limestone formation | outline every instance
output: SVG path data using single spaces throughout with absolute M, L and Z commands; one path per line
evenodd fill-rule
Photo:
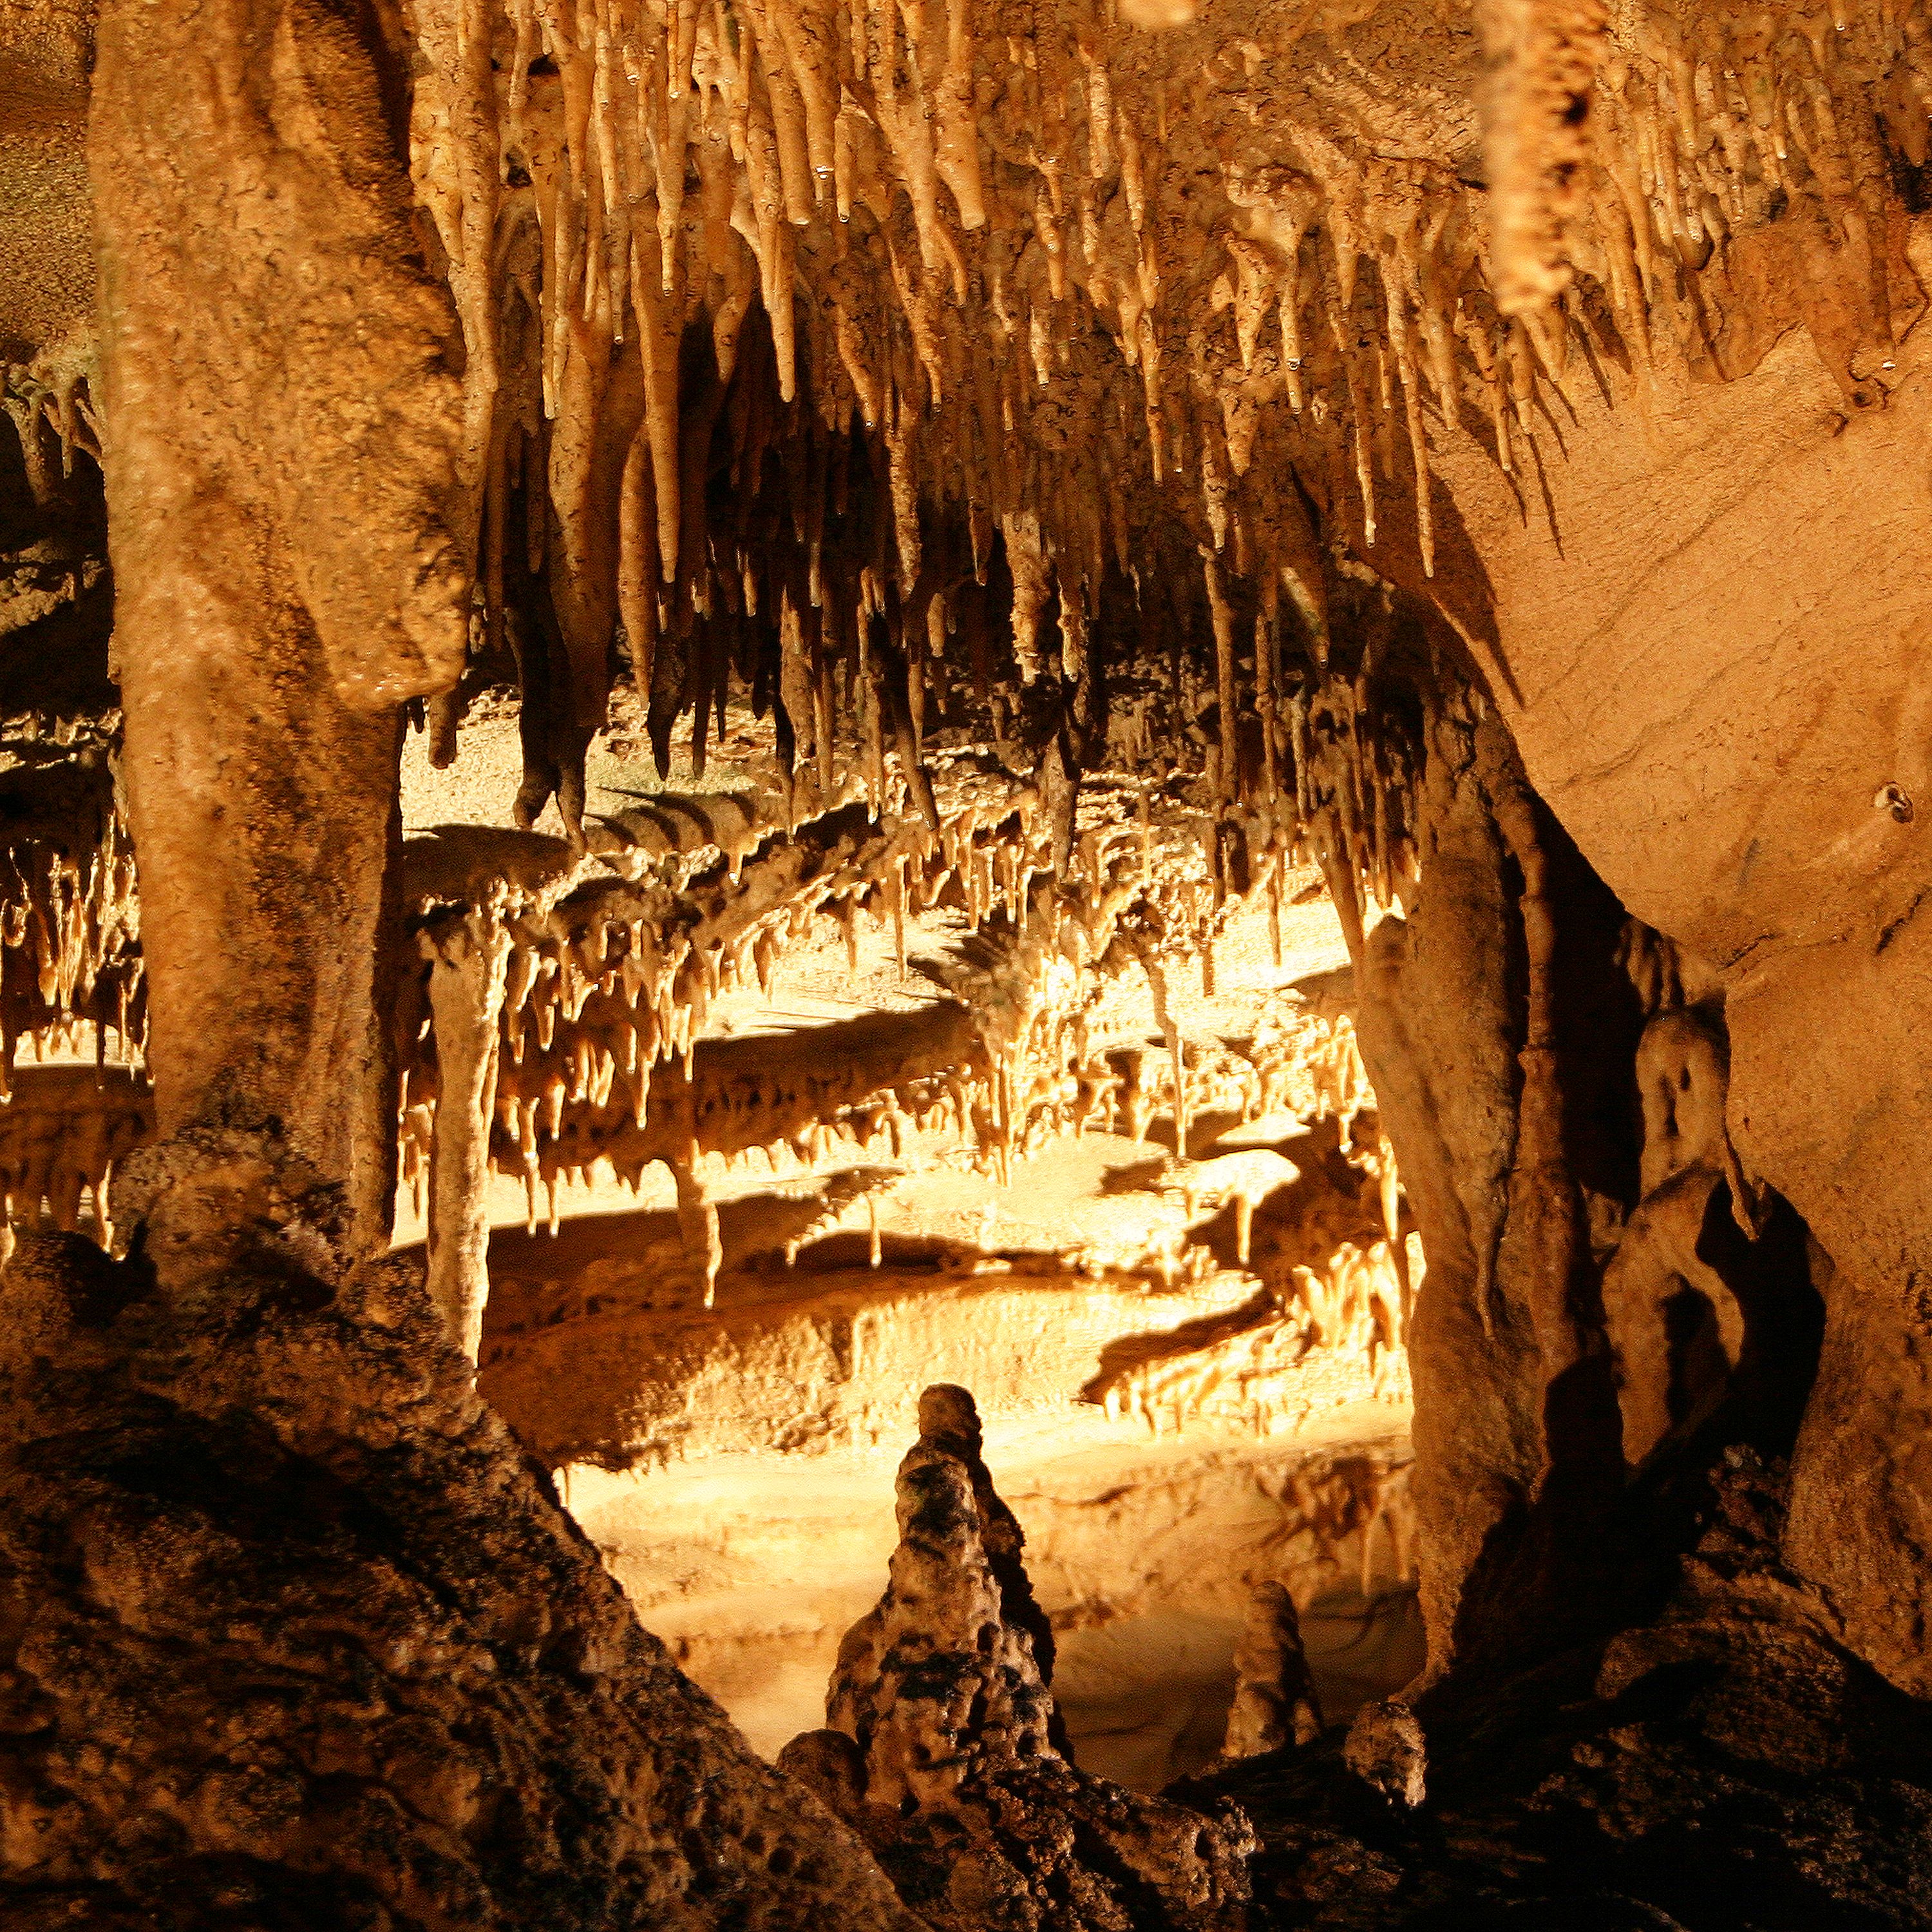
M 152 1132 L 152 1099 L 127 1070 L 70 1064 L 18 1070 L 12 1097 L 0 1116 L 0 1193 L 4 1193 L 7 1240 L 11 1242 L 14 1223 L 38 1229 L 44 1222 L 68 1232 L 79 1227 L 84 1202 L 103 1245 L 111 1244 L 113 1235 L 109 1184 L 115 1166 Z
M 326 1278 L 290 1265 L 264 1245 L 192 1297 L 72 1236 L 26 1237 L 8 1269 L 0 1338 L 0 1598 L 10 1606 L 0 1659 L 9 1724 L 0 1765 L 0 1912 L 10 1927 L 331 1928 L 352 1925 L 796 1927 L 833 1912 L 854 1928 L 915 1928 L 854 1837 L 746 1750 L 722 1714 L 646 1634 L 502 1425 L 478 1402 L 414 1268 L 404 1261 Z
M 1323 1729 L 1320 1706 L 1310 1674 L 1293 1597 L 1281 1583 L 1271 1580 L 1257 1586 L 1251 1596 L 1243 1634 L 1234 1654 L 1237 1684 L 1222 1755 L 1228 1760 L 1248 1757 L 1312 1742 Z
M 1286 1157 L 1265 1148 L 1222 1155 L 1206 1162 L 1178 1159 L 1163 1177 L 1163 1185 L 1178 1189 L 1187 1201 L 1190 1214 L 1204 1200 L 1217 1206 L 1231 1203 L 1237 1208 L 1238 1257 L 1244 1264 L 1249 1260 L 1255 1208 L 1272 1192 L 1298 1178 L 1298 1169 Z
M 1770 1227 L 1742 1173 L 1724 1120 L 1729 1058 L 1720 1012 L 1664 1007 L 1646 1025 L 1636 1055 L 1644 1125 L 1640 1203 L 1622 1230 L 1603 1280 L 1606 1327 L 1616 1361 L 1625 1459 L 1641 1464 L 1670 1438 L 1694 1432 L 1726 1402 L 1756 1412 L 1738 1416 L 1732 1426 L 1790 1440 L 1817 1342 L 1816 1302 L 1802 1288 L 1802 1263 L 1790 1250 L 1790 1224 Z
M 1426 1802 L 1416 1813 L 1366 1791 L 1355 1774 L 1323 1750 L 1249 1760 L 1214 1784 L 1257 1820 L 1257 1882 L 1302 1924 L 1319 1928 L 1471 1922 L 1561 1925 L 1917 1924 L 1924 1919 L 1924 1840 L 1918 1824 L 1929 1771 L 1918 1709 L 1845 1651 L 1777 1551 L 1784 1476 L 1749 1450 L 1733 1451 L 1706 1493 L 1706 1527 L 1655 1618 L 1558 1661 L 1526 1683 L 1484 1685 L 1468 1700 L 1436 1697 L 1426 1726 Z M 1790 1853 L 1830 1832 L 1833 1854 Z
M 1388 1700 L 1364 1706 L 1351 1726 L 1343 1752 L 1344 1762 L 1352 1773 L 1394 1805 L 1413 1809 L 1423 1803 L 1427 1794 L 1427 1754 L 1425 1734 L 1413 1710 L 1405 1703 Z
M 1055 1732 L 1051 1632 L 1034 1603 L 1022 1561 L 1022 1536 L 980 1457 L 979 1415 L 968 1391 L 941 1384 L 920 1398 L 920 1438 L 900 1464 L 897 1487 L 900 1540 L 880 1605 L 846 1635 L 826 1700 L 827 1730 L 798 1738 L 780 1755 L 779 1766 L 810 1784 L 872 1844 L 902 1894 L 934 1927 L 1078 1931 L 1104 1928 L 1233 1928 L 1245 1923 L 1249 1892 L 1244 1860 L 1252 1840 L 1246 1820 L 1234 1808 L 1214 1803 L 1202 1810 L 1136 1795 L 1078 1772 Z
M 851 1738 L 865 1757 L 867 1802 L 894 1808 L 949 1808 L 962 1786 L 1053 1750 L 1050 1694 L 1053 1646 L 1050 1629 L 1034 1604 L 1022 1560 L 1022 1537 L 980 1457 L 980 1418 L 965 1390 L 937 1385 L 921 1395 L 920 1440 L 900 1466 L 898 1482 L 901 1537 L 890 1588 L 878 1610 L 846 1635 L 826 1703 L 827 1726 Z
M 1440 1923 L 1916 1924 L 1932 1867 L 1932 1213 L 1927 635 L 1932 612 L 1932 0 L 9 0 L 0 10 L 0 1919 L 57 1924 L 1186 1924 Z M 1286 1548 L 1232 1554 L 1169 1627 L 1168 1774 L 1214 1752 L 1250 1587 L 1292 1590 L 1332 1730 L 1304 1739 L 1282 1598 L 1243 1642 L 1238 1746 L 1184 1807 L 1074 1769 L 1050 1687 L 1077 1650 L 1089 1710 L 1136 1672 L 1113 1589 L 1019 1555 L 1072 1491 L 994 1492 L 969 1407 L 934 1394 L 903 1472 L 894 1581 L 840 1670 L 830 1730 L 788 1759 L 845 1823 L 756 1760 L 644 1632 L 523 1453 L 641 1498 L 731 1455 L 806 1492 L 860 1479 L 942 1376 L 980 1390 L 989 1435 L 1078 1460 L 1096 1522 L 1138 1525 L 1260 1494 Z M 651 1525 L 663 1598 L 783 1586 L 669 1518 Z M 1312 1633 L 1410 1600 L 1426 1656 L 1334 1671 Z

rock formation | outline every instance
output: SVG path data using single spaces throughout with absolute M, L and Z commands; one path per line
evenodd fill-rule
M 27 1237 L 8 1268 L 0 1340 L 0 1592 L 6 1743 L 0 1755 L 0 1912 L 10 1926 L 215 1927 L 745 1925 L 792 1928 L 834 1912 L 856 1928 L 915 1928 L 855 1838 L 746 1750 L 722 1714 L 645 1633 L 500 1423 L 478 1402 L 411 1265 L 388 1262 L 332 1276 L 303 1268 L 268 1230 L 286 1204 L 250 1196 L 266 1237 L 211 1276 L 183 1270 L 186 1214 L 172 1217 L 176 1267 L 110 1260 L 76 1236 Z M 231 1212 L 247 1161 L 210 1153 L 204 1173 L 217 1218 Z M 284 1217 L 280 1241 L 299 1246 L 303 1232 Z
M 1237 1810 L 1217 1803 L 1199 1810 L 1132 1793 L 1082 1774 L 1068 1760 L 1054 1718 L 1052 1636 L 1034 1602 L 1022 1561 L 1022 1536 L 980 1455 L 980 1418 L 967 1390 L 940 1384 L 921 1396 L 920 1438 L 900 1465 L 897 1487 L 900 1538 L 885 1596 L 845 1636 L 826 1700 L 827 1730 L 802 1735 L 782 1753 L 778 1765 L 810 1784 L 870 1842 L 902 1894 L 934 1927 L 1072 1932 L 1113 1927 L 1232 1928 L 1246 1922 L 1250 1828 Z
M 1412 1810 L 1423 1804 L 1428 1792 L 1426 1739 L 1415 1712 L 1405 1702 L 1391 1700 L 1365 1704 L 1351 1725 L 1342 1756 L 1348 1770 L 1393 1805 Z
M 1478 1711 L 1437 1695 L 1426 1724 L 1400 1704 L 1351 1732 L 1347 1750 L 1256 1760 L 1212 1782 L 1257 1822 L 1256 1888 L 1289 1923 L 1321 1928 L 1489 1922 L 1616 1926 L 1918 1926 L 1924 1922 L 1926 1794 L 1932 1783 L 1919 1708 L 1845 1650 L 1810 1592 L 1775 1555 L 1786 1478 L 1748 1450 L 1738 1450 L 1705 1494 L 1706 1528 L 1658 1616 L 1512 1684 L 1483 1686 Z M 1426 1800 L 1418 1812 L 1402 1802 L 1402 1784 L 1412 1770 L 1422 1770 Z
M 0 1915 L 254 1923 L 798 1922 L 834 1899 L 860 1921 L 1093 1924 L 1236 1911 L 1239 1832 L 1083 1782 L 1054 1739 L 1047 1679 L 1080 1605 L 1040 1612 L 961 1418 L 934 1414 L 904 1479 L 904 1560 L 823 1740 L 795 1760 L 858 1828 L 824 1821 L 670 1669 L 472 1385 L 478 1373 L 544 1452 L 616 1479 L 724 1424 L 780 1455 L 898 1430 L 926 1360 L 872 1401 L 848 1298 L 752 1319 L 735 1186 L 755 1165 L 803 1190 L 745 1211 L 792 1263 L 849 1238 L 868 1272 L 1010 1270 L 999 1372 L 1042 1336 L 1034 1419 L 1177 1438 L 1298 1441 L 1298 1535 L 1418 1584 L 1426 1665 L 1349 1732 L 1222 1767 L 1257 1827 L 1261 1909 L 1306 1924 L 1593 1914 L 1614 1922 L 1916 1922 L 1931 1785 L 1916 1739 L 1932 1685 L 1932 1216 L 1924 1180 L 1931 772 L 1918 644 L 1932 617 L 1932 8 L 1921 0 L 852 0 L 22 1 L 0 10 L 0 1156 L 5 1468 Z M 693 1372 L 604 1400 L 624 1353 L 490 1305 L 499 1179 L 554 1228 L 572 1198 L 666 1177 L 677 1246 L 649 1293 L 692 1324 Z M 1107 1172 L 1160 1242 L 1006 1244 L 893 1218 L 886 1185 L 824 1171 L 842 1144 L 919 1184 L 1022 1189 L 1102 1136 L 1136 1147 Z M 491 796 L 401 836 L 404 757 L 444 778 L 512 711 L 516 748 Z M 1281 932 L 1300 902 L 1331 906 L 1353 982 L 1341 1006 L 1291 998 Z M 773 990 L 834 926 L 847 949 L 838 1023 L 785 1027 Z M 1276 977 L 1235 1022 L 1225 990 L 1264 916 Z M 832 1394 L 787 1384 L 809 1329 Z M 400 1187 L 424 1253 L 391 1258 Z M 1042 1824 L 1052 1788 L 1100 1835 Z
M 1223 1756 L 1233 1760 L 1311 1742 L 1323 1729 L 1320 1706 L 1309 1671 L 1293 1597 L 1282 1584 L 1270 1580 L 1258 1586 L 1252 1594 L 1241 1640 L 1234 1654 L 1238 1684 L 1223 1748 Z
M 1660 1006 L 1644 1027 L 1635 1066 L 1643 1114 L 1639 1202 L 1619 1236 L 1603 1280 L 1606 1326 L 1615 1359 L 1625 1460 L 1640 1465 L 1672 1439 L 1694 1434 L 1727 1403 L 1733 1409 L 1726 1432 L 1781 1451 L 1793 1440 L 1815 1364 L 1821 1318 L 1790 1215 L 1756 1198 L 1730 1141 L 1725 1116 L 1730 1060 L 1720 1006 Z

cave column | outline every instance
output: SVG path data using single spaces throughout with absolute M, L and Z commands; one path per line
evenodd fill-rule
M 1358 1036 L 1429 1262 L 1408 1336 L 1415 1390 L 1416 1503 L 1422 1536 L 1420 1592 L 1432 1683 L 1456 1670 L 1512 1668 L 1582 1636 L 1620 1601 L 1628 1567 L 1612 1533 L 1624 1480 L 1619 1424 L 1587 1230 L 1620 1218 L 1635 1180 L 1634 1150 L 1610 1134 L 1642 1018 L 1615 955 L 1623 912 L 1532 793 L 1508 734 L 1443 666 L 1414 691 L 1424 721 L 1412 830 L 1424 862 L 1401 910 L 1364 932 L 1356 872 L 1336 826 L 1316 838 L 1356 961 Z
M 453 682 L 466 648 L 469 604 L 457 466 L 463 398 L 449 363 L 454 317 L 422 259 L 401 129 L 403 68 L 371 17 L 326 13 L 301 0 L 108 0 L 101 13 L 88 142 L 98 248 L 104 460 L 117 602 L 114 662 L 124 699 L 127 791 L 140 869 L 159 1141 L 133 1191 L 151 1208 L 218 1148 L 266 1163 L 341 1252 L 368 1249 L 386 1235 L 392 1198 L 396 1097 L 387 990 L 395 926 L 400 704 Z
M 430 964 L 429 992 L 437 1056 L 437 1098 L 432 1148 L 428 1243 L 429 1290 L 454 1340 L 473 1363 L 478 1355 L 488 1290 L 490 1141 L 495 1110 L 501 1018 L 512 938 L 496 907 L 472 908 L 439 930 L 423 932 L 418 942 Z

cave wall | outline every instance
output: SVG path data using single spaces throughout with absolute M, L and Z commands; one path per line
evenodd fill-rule
M 1917 915 L 1930 884 L 1922 830 L 1929 755 L 1916 649 L 1928 614 L 1928 250 L 1923 179 L 1904 158 L 1864 157 L 1855 172 L 1864 210 L 1827 224 L 1772 201 L 1762 224 L 1714 242 L 1680 236 L 1670 329 L 1570 297 L 1570 335 L 1538 345 L 1549 386 L 1536 406 L 1546 440 L 1512 466 L 1470 412 L 1430 420 L 1426 473 L 1391 452 L 1396 493 L 1425 502 L 1426 516 L 1390 515 L 1348 475 L 1296 466 L 1295 476 L 1344 572 L 1372 572 L 1438 616 L 1514 746 L 1526 779 L 1620 904 L 1716 975 L 1729 1048 L 1728 1130 L 1744 1173 L 1787 1202 L 1816 1244 L 1808 1271 L 1826 1293 L 1828 1334 L 1793 1466 L 1786 1556 L 1831 1607 L 1850 1645 L 1908 1691 L 1932 1690 L 1926 1630 L 1932 1591 L 1927 1247 L 1932 1220 L 1911 1155 L 1931 1101 L 1918 1028 L 1929 958 Z M 1498 1418 L 1493 1470 L 1515 1468 L 1525 1437 Z M 1455 1251 L 1460 1207 L 1436 1215 L 1431 1252 Z M 1455 1139 L 1480 1161 L 1498 1129 L 1477 1118 Z M 1406 1076 L 1364 1039 L 1378 1089 L 1400 1090 Z M 1404 1149 L 1404 1172 L 1426 1190 L 1429 1151 Z M 1486 915 L 1463 943 L 1479 954 L 1496 943 Z M 1495 1042 L 1468 1037 L 1483 1086 Z
M 1420 878 L 1357 948 L 1360 1038 L 1430 1260 L 1412 1336 L 1423 1594 L 1432 1677 L 1521 1660 L 1601 1626 L 1626 1599 L 1607 1541 L 1625 1480 L 1615 1379 L 1599 1291 L 1600 1254 L 1637 1200 L 1631 1069 L 1644 1016 L 1616 958 L 1622 911 L 1528 788 L 1507 731 L 1481 698 L 1439 663 L 1393 701 L 1419 700 L 1425 751 L 1416 804 Z
M 1796 1456 L 1787 1556 L 1833 1604 L 1854 1646 L 1909 1690 L 1932 1690 L 1924 1629 L 1932 1603 L 1932 1312 L 1926 1298 L 1932 1222 L 1913 1150 L 1932 1114 L 1932 1088 L 1918 1027 L 1932 958 L 1918 911 L 1932 882 L 1922 815 L 1931 757 L 1918 650 L 1932 602 L 1932 479 L 1924 462 L 1932 342 L 1922 324 L 1852 386 L 1792 314 L 1755 369 L 1727 382 L 1664 382 L 1647 401 L 1619 381 L 1573 385 L 1568 461 L 1548 467 L 1527 505 L 1478 461 L 1442 466 L 1471 548 L 1439 596 L 1480 658 L 1532 782 L 1623 904 L 1720 971 L 1732 1047 L 1730 1126 L 1744 1163 L 1802 1214 L 1828 1262 L 1828 1328 L 1820 1376 Z
M 1742 1449 L 1780 1468 L 1792 1453 L 1817 1370 L 1822 1314 L 1814 1278 L 1829 1266 L 1792 1204 L 1746 1168 L 1726 1123 L 1731 1057 L 1722 980 L 1628 914 L 1532 788 L 1510 733 L 1452 645 L 1417 634 L 1376 673 L 1378 708 L 1412 721 L 1419 775 L 1410 800 L 1415 872 L 1385 916 L 1350 901 L 1363 1046 L 1430 1262 L 1412 1328 L 1422 1591 L 1430 1666 L 1414 1691 L 1445 1682 L 1465 1690 L 1654 1616 L 1707 1517 L 1718 1471 Z M 1354 890 L 1348 868 L 1330 865 L 1338 897 Z

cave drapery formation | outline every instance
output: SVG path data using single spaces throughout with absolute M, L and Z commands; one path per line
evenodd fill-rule
M 427 0 L 368 9 L 298 0 L 107 0 L 0 15 L 7 463 L 0 1077 L 54 1053 L 0 1109 L 11 1259 L 0 1285 L 0 1898 L 39 1924 L 689 1924 L 1027 1925 L 1394 1924 L 1478 1903 L 1648 1924 L 1921 1924 L 1932 1772 L 1918 1732 L 1932 1685 L 1932 1210 L 1924 1196 L 1928 734 L 1913 646 L 1928 611 L 1932 16 L 1920 0 Z M 573 1173 L 666 1166 L 707 1308 L 726 1258 L 716 1186 L 728 1166 L 944 1129 L 995 1174 L 1060 1136 L 1172 1115 L 1172 1188 L 1232 1208 L 1244 1267 L 1271 1156 L 1192 1158 L 1192 1115 L 1319 1118 L 1375 1222 L 1238 1343 L 1342 1333 L 1414 1395 L 1413 1502 L 1428 1663 L 1402 1696 L 1324 1734 L 1290 1603 L 1257 1596 L 1226 1752 L 1165 1799 L 1137 1799 L 1062 1762 L 1042 1654 L 979 1444 L 937 1388 L 901 1478 L 901 1545 L 869 1656 L 835 1682 L 830 1724 L 766 1768 L 647 1635 L 476 1390 L 494 1174 L 523 1181 L 534 1225 Z M 959 921 L 933 1004 L 775 1054 L 704 1033 L 709 1003 L 775 970 L 824 917 L 905 932 L 937 909 Z M 1169 1006 L 1241 912 L 1328 893 L 1354 964 L 1352 1010 L 1219 1053 L 1184 1042 Z M 508 683 L 519 693 L 516 826 L 402 839 L 398 761 L 413 729 L 447 767 L 479 699 Z M 658 767 L 700 783 L 731 713 L 770 734 L 759 784 L 591 810 L 592 741 L 629 704 Z M 1200 1399 L 1160 1352 L 1103 1364 L 1088 1400 L 1154 1417 Z M 1105 987 L 1145 982 L 1159 1042 L 1123 1058 L 1088 1036 Z M 427 1286 L 389 1247 L 398 1179 L 423 1198 Z

